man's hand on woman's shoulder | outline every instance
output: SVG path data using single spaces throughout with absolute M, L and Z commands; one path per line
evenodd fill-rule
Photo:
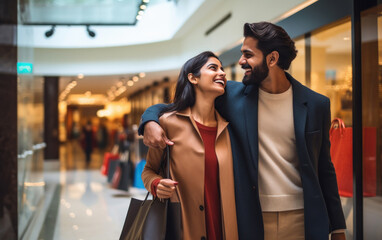
M 144 131 L 144 136 L 143 143 L 147 146 L 153 148 L 159 148 L 163 149 L 168 145 L 173 145 L 174 143 L 168 139 L 165 133 L 160 125 L 154 121 L 150 121 L 145 124 Z

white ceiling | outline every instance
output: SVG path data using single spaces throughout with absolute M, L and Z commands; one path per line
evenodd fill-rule
M 141 72 L 145 72 L 146 76 L 127 89 L 123 96 L 127 95 L 144 88 L 156 81 L 162 81 L 164 77 L 169 77 L 172 82 L 176 80 L 179 69 L 186 60 L 202 51 L 209 50 L 216 52 L 220 52 L 237 45 L 242 37 L 242 27 L 245 22 L 270 21 L 279 17 L 288 11 L 307 1 L 301 0 L 291 0 L 287 1 L 281 0 L 268 1 L 264 0 L 240 0 L 236 1 L 224 0 L 179 0 L 177 7 L 184 10 L 173 13 L 177 19 L 181 19 L 183 23 L 172 24 L 173 29 L 168 40 L 159 40 L 153 36 L 147 36 L 138 44 L 128 44 L 120 45 L 121 41 L 112 47 L 108 45 L 101 47 L 102 39 L 124 39 L 125 33 L 117 33 L 110 27 L 94 28 L 98 36 L 94 39 L 89 39 L 83 29 L 69 28 L 62 32 L 66 32 L 66 38 L 56 39 L 62 35 L 59 30 L 49 39 L 42 38 L 45 42 L 41 41 L 36 45 L 35 41 L 36 37 L 31 40 L 31 29 L 25 29 L 18 32 L 20 41 L 26 46 L 35 45 L 33 59 L 35 76 L 60 76 L 60 92 L 64 90 L 68 83 L 76 79 L 78 74 L 84 74 L 84 78 L 77 81 L 78 85 L 71 90 L 71 94 L 82 94 L 89 90 L 94 94 L 104 94 L 122 78 L 126 80 Z M 156 33 L 166 29 L 166 25 L 161 24 L 157 27 L 154 19 L 143 28 L 150 33 Z M 229 13 L 233 16 L 207 36 L 205 32 Z M 45 29 L 36 28 L 32 31 L 33 35 L 44 33 Z M 73 47 L 73 43 L 79 45 L 87 44 L 87 47 Z M 84 42 L 79 42 L 77 38 L 83 38 Z M 55 46 L 59 43 L 68 45 Z M 75 35 L 81 31 L 82 36 Z M 93 41 L 99 41 L 96 45 Z M 139 29 L 139 24 L 135 29 Z

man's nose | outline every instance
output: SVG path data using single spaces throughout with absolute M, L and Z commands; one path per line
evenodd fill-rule
M 241 56 L 238 63 L 240 64 L 238 65 L 244 65 L 246 62 L 245 58 L 242 56 Z

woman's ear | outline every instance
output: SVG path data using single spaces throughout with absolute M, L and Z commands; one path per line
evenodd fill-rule
M 273 51 L 268 55 L 269 61 L 268 59 L 269 67 L 277 66 L 277 65 L 279 58 L 279 53 L 277 51 Z
M 197 83 L 197 78 L 191 73 L 188 74 L 188 79 L 191 83 L 192 84 L 196 85 L 198 82 Z

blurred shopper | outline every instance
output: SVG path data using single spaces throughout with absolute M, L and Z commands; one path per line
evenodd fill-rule
M 329 130 L 330 126 L 330 102 L 328 98 L 317 93 L 302 85 L 286 72 L 297 53 L 294 43 L 283 28 L 267 22 L 244 24 L 244 41 L 241 49 L 242 53 L 239 63 L 246 72 L 242 83 L 230 81 L 227 85 L 225 94 L 216 100 L 216 109 L 231 123 L 229 127 L 232 143 L 234 165 L 237 218 L 240 239 L 272 239 L 295 240 L 299 239 L 320 240 L 327 239 L 331 232 L 331 239 L 345 239 L 344 231 L 346 227 L 337 185 L 335 172 L 330 156 Z M 176 138 L 160 128 L 154 121 L 158 121 L 159 106 L 153 106 L 142 115 L 141 134 L 145 123 L 145 143 L 153 147 L 163 147 L 167 144 L 177 146 Z M 163 128 L 167 126 L 161 122 Z M 167 135 L 172 141 L 168 140 Z
M 89 167 L 91 160 L 91 154 L 93 150 L 94 136 L 93 131 L 93 127 L 91 121 L 92 120 L 88 120 L 86 124 L 82 129 L 82 139 L 81 139 L 84 151 L 85 151 L 86 159 L 86 167 Z
M 103 119 L 101 119 L 99 127 L 97 131 L 97 138 L 98 148 L 102 151 L 104 151 L 108 145 L 109 136 L 107 126 L 106 128 L 105 120 Z
M 183 240 L 206 239 L 224 239 L 231 240 L 238 239 L 233 176 L 233 164 L 229 134 L 227 128 L 228 124 L 215 110 L 214 102 L 216 97 L 224 94 L 226 82 L 225 73 L 217 56 L 211 52 L 204 52 L 187 61 L 180 71 L 173 105 L 162 109 L 162 115 L 159 120 L 166 134 L 174 141 L 175 145 L 170 148 L 170 174 L 172 179 L 163 179 L 158 173 L 160 169 L 163 150 L 159 148 L 149 148 L 146 165 L 141 176 L 145 186 L 154 196 L 161 198 L 168 198 L 172 201 L 180 201 L 182 210 Z

